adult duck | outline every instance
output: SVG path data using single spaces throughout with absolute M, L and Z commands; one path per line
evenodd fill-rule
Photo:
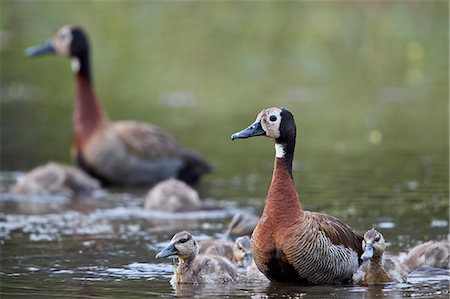
M 237 276 L 236 267 L 230 261 L 223 257 L 218 255 L 198 254 L 198 244 L 194 237 L 188 231 L 183 231 L 174 235 L 169 244 L 161 251 L 156 256 L 156 258 L 173 257 L 178 257 L 179 262 L 171 281 L 172 286 L 176 286 L 180 284 L 230 283 L 236 282 Z
M 354 283 L 366 285 L 369 284 L 378 284 L 392 282 L 406 282 L 408 272 L 406 268 L 398 261 L 396 257 L 385 254 L 386 244 L 383 235 L 373 228 L 365 233 L 362 243 L 364 250 L 364 252 L 361 258 L 363 262 L 358 270 L 353 276 Z
M 74 158 L 81 168 L 104 183 L 132 185 L 143 184 L 152 184 L 171 177 L 175 177 L 192 185 L 196 184 L 201 176 L 211 170 L 211 165 L 196 153 L 181 146 L 173 137 L 157 127 L 136 121 L 129 121 L 111 122 L 95 93 L 91 74 L 89 41 L 85 32 L 81 27 L 64 26 L 55 33 L 48 43 L 27 49 L 26 54 L 30 56 L 37 56 L 45 54 L 56 54 L 70 58 L 75 76 L 75 101 L 73 119 L 74 130 L 72 152 Z
M 261 111 L 257 117 L 255 122 L 245 129 L 232 135 L 232 139 L 247 138 L 255 136 L 266 136 L 275 141 L 275 162 L 272 180 L 268 193 L 263 213 L 252 235 L 252 249 L 256 265 L 271 281 L 292 282 L 303 284 L 337 284 L 351 282 L 353 273 L 359 268 L 359 256 L 363 253 L 361 241 L 362 237 L 354 232 L 350 227 L 340 220 L 325 214 L 307 211 L 303 210 L 294 183 L 292 172 L 292 166 L 296 137 L 296 126 L 293 115 L 286 109 L 273 107 Z

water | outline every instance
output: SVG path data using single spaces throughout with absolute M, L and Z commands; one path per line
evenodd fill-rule
M 188 229 L 199 238 L 220 237 L 232 216 L 241 209 L 260 215 L 272 173 L 273 145 L 263 138 L 230 142 L 230 135 L 251 123 L 261 108 L 275 105 L 287 107 L 295 116 L 299 128 L 294 166 L 294 176 L 304 209 L 327 213 L 343 220 L 360 233 L 374 226 L 384 234 L 390 252 L 396 254 L 427 240 L 447 239 L 449 230 L 448 113 L 448 2 L 359 3 L 313 2 L 256 3 L 246 2 L 154 2 L 116 3 L 3 1 L 1 24 L 1 145 L 0 204 L 1 296 L 82 297 L 211 297 L 251 298 L 348 297 L 352 298 L 399 297 L 448 298 L 450 274 L 445 270 L 426 270 L 409 275 L 408 283 L 368 287 L 346 286 L 303 287 L 247 281 L 243 276 L 236 285 L 226 287 L 206 286 L 173 290 L 168 282 L 173 268 L 170 260 L 155 260 L 155 255 L 177 231 Z M 212 211 L 171 214 L 142 210 L 146 189 L 108 189 L 85 198 L 13 196 L 7 190 L 23 172 L 50 160 L 69 163 L 73 83 L 66 59 L 53 57 L 32 60 L 22 57 L 26 47 L 43 41 L 60 26 L 67 23 L 81 24 L 87 28 L 93 44 L 93 71 L 97 90 L 112 119 L 138 119 L 162 126 L 175 135 L 182 143 L 199 151 L 215 165 L 217 172 L 206 177 L 200 189 L 201 197 L 218 207 Z

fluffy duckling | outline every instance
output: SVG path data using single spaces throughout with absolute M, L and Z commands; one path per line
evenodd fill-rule
M 87 194 L 100 188 L 100 183 L 95 179 L 90 177 L 79 169 L 69 166 L 53 162 L 50 162 L 46 164 L 35 168 L 19 179 L 17 183 L 13 186 L 11 191 L 15 194 L 38 195 L 61 195 L 71 197 L 84 193 Z
M 253 259 L 251 251 L 251 241 L 249 236 L 241 236 L 235 240 L 233 251 L 234 260 L 237 266 L 245 268 L 247 273 L 247 277 L 253 280 L 270 281 L 264 275 L 257 267 Z
M 145 200 L 144 209 L 151 210 L 155 210 L 171 212 L 191 211 L 201 209 L 203 205 L 200 199 L 197 191 L 182 181 L 172 178 L 158 183 L 150 190 Z
M 178 257 L 179 262 L 171 281 L 171 285 L 176 286 L 179 284 L 194 284 L 217 283 L 232 283 L 236 281 L 237 277 L 237 272 L 235 266 L 225 258 L 217 255 L 198 254 L 198 244 L 194 237 L 187 231 L 183 231 L 174 235 L 170 242 L 170 244 L 157 254 L 155 258 L 172 257 Z
M 151 185 L 168 178 L 175 177 L 192 185 L 196 185 L 202 175 L 212 170 L 211 165 L 198 154 L 182 146 L 169 134 L 157 127 L 148 124 L 135 121 L 127 121 L 113 122 L 109 120 L 108 116 L 94 90 L 91 72 L 89 40 L 85 31 L 81 27 L 64 26 L 55 33 L 48 43 L 27 49 L 26 54 L 30 56 L 39 56 L 45 54 L 57 54 L 71 59 L 73 71 L 75 75 L 75 106 L 73 114 L 74 127 L 72 153 L 73 157 L 80 167 L 106 184 L 137 185 Z
M 409 273 L 419 268 L 426 267 L 437 268 L 450 269 L 450 243 L 447 241 L 430 241 L 425 243 L 418 245 L 409 250 L 407 254 L 401 257 L 401 262 L 407 269 Z
M 385 241 L 382 234 L 372 228 L 365 233 L 362 243 L 364 250 L 364 252 L 361 257 L 363 263 L 353 277 L 355 283 L 367 285 L 368 284 L 375 284 L 391 282 L 406 282 L 407 274 L 406 268 L 394 257 L 385 255 L 384 253 L 386 246 Z
M 235 262 L 238 267 L 242 267 L 247 268 L 251 263 L 253 259 L 252 257 L 251 250 L 251 241 L 249 237 L 250 236 L 245 235 L 240 237 L 235 240 L 233 247 L 233 261 Z
M 209 239 L 207 240 L 203 240 L 199 242 L 199 253 L 201 254 L 216 255 L 224 257 L 229 261 L 233 261 L 233 249 L 234 243 L 231 241 L 224 239 Z
M 271 107 L 261 111 L 254 122 L 247 128 L 232 135 L 232 140 L 257 136 L 267 136 L 275 142 L 275 159 L 272 179 L 267 196 L 263 213 L 252 235 L 252 250 L 256 265 L 271 281 L 286 282 L 294 282 L 300 284 L 339 284 L 351 282 L 353 274 L 359 268 L 359 255 L 363 253 L 361 243 L 362 237 L 353 231 L 347 224 L 336 218 L 325 214 L 303 210 L 294 182 L 292 170 L 296 137 L 296 126 L 293 114 L 284 108 Z
M 253 231 L 258 223 L 259 217 L 249 213 L 241 212 L 233 217 L 229 224 L 226 232 L 224 238 L 234 239 L 239 236 L 252 235 Z

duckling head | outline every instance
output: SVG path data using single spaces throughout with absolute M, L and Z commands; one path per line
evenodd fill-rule
M 78 58 L 85 55 L 89 52 L 89 43 L 87 35 L 81 27 L 66 25 L 56 31 L 56 33 L 51 37 L 49 41 L 41 45 L 33 46 L 27 49 L 25 53 L 29 57 L 40 56 L 46 54 L 55 54 L 67 57 Z
M 380 258 L 383 254 L 386 248 L 385 241 L 382 234 L 372 228 L 372 229 L 367 231 L 364 235 L 364 239 L 363 239 L 362 243 L 364 250 L 364 252 L 361 257 L 362 260 L 370 260 Z
M 263 110 L 259 113 L 254 123 L 245 129 L 236 133 L 231 136 L 231 140 L 259 136 L 265 136 L 275 141 L 276 145 L 290 144 L 294 146 L 295 145 L 296 129 L 296 125 L 292 113 L 284 108 L 272 107 Z M 278 146 L 276 150 L 277 157 L 283 157 L 285 150 L 283 146 Z
M 250 265 L 252 261 L 251 244 L 249 236 L 245 235 L 247 236 L 242 236 L 236 239 L 234 244 L 233 247 L 233 256 L 235 261 L 238 266 L 241 266 L 245 268 L 249 266 Z
M 183 263 L 194 259 L 198 252 L 198 246 L 197 242 L 194 238 L 190 233 L 186 231 L 182 231 L 174 235 L 169 244 L 161 251 L 156 255 L 157 259 L 166 257 L 170 258 L 175 256 L 179 258 L 180 262 Z

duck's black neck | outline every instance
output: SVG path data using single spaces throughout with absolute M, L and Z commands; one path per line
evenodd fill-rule
M 285 167 L 286 167 L 288 171 L 292 178 L 292 167 L 294 155 L 295 145 L 295 138 L 293 139 L 277 139 L 276 142 L 276 157 L 283 159 Z
M 93 84 L 91 75 L 91 71 L 89 53 L 88 51 L 85 52 L 79 55 L 74 58 L 76 61 L 72 63 L 78 64 L 77 66 L 73 66 L 74 68 L 75 74 L 84 78 L 92 85 Z

